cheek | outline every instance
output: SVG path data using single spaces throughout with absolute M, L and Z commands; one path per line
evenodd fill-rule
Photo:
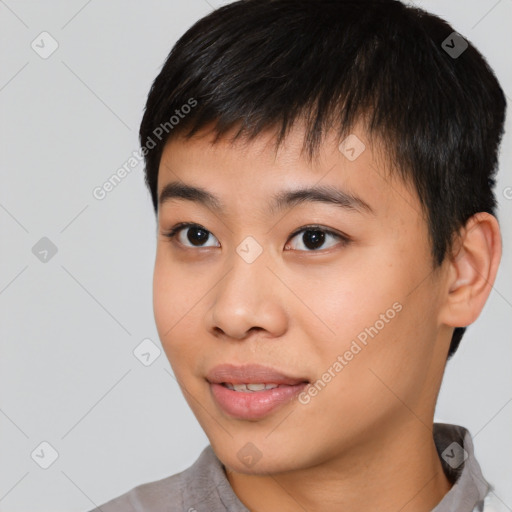
M 164 263 L 161 255 L 157 250 L 157 257 L 155 263 L 153 278 L 153 307 L 156 325 L 161 341 L 164 345 L 166 338 L 165 334 L 174 324 L 175 301 L 176 287 L 177 283 L 173 282 L 171 276 L 172 274 Z
M 323 343 L 318 378 L 325 380 L 331 378 L 324 373 L 330 371 L 336 375 L 325 391 L 324 403 L 329 403 L 337 416 L 344 418 L 343 423 L 357 430 L 358 425 L 367 425 L 397 411 L 407 414 L 407 406 L 420 413 L 421 398 L 430 386 L 429 379 L 436 335 L 435 318 L 435 300 L 427 300 L 433 296 L 432 290 L 425 289 L 409 295 L 398 286 L 384 301 L 378 293 L 367 295 L 359 311 L 352 311 L 349 324 L 345 323 L 340 319 L 336 325 L 340 334 L 335 344 Z M 343 303 L 345 307 L 355 309 L 356 299 L 365 295 L 352 295 L 351 300 Z M 382 290 L 383 294 L 390 292 L 390 287 Z
M 322 338 L 327 345 L 341 349 L 349 345 L 351 341 L 359 335 L 363 342 L 368 329 L 374 332 L 376 327 L 379 333 L 388 329 L 390 325 L 396 322 L 404 295 L 402 289 L 404 281 L 404 272 L 399 273 L 395 268 L 392 256 L 387 259 L 392 263 L 386 263 L 385 253 L 377 257 L 369 249 L 366 254 L 362 251 L 354 252 L 353 262 L 345 257 L 342 264 L 319 269 L 317 274 L 310 271 L 299 277 L 295 276 L 297 294 L 308 308 L 309 312 L 302 306 L 298 305 L 295 317 L 301 320 L 303 328 L 310 333 L 311 339 Z M 299 308 L 303 309 L 299 316 Z
M 331 367 L 339 356 L 346 356 L 343 372 L 352 383 L 356 380 L 367 381 L 362 390 L 372 391 L 376 378 L 368 369 L 373 367 L 376 373 L 381 372 L 387 380 L 396 380 L 405 367 L 414 370 L 403 377 L 414 381 L 414 372 L 424 372 L 431 354 L 432 342 L 435 337 L 435 300 L 432 287 L 428 281 L 423 282 L 426 272 L 403 253 L 399 254 L 391 249 L 387 252 L 381 248 L 377 255 L 375 250 L 358 251 L 357 258 L 329 272 L 323 269 L 316 279 L 318 286 L 311 286 L 311 274 L 297 285 L 312 313 L 294 314 L 300 323 L 301 329 L 308 333 L 308 338 L 316 341 L 310 346 L 317 363 L 316 368 L 320 375 Z
M 162 256 L 157 254 L 153 278 L 153 307 L 155 321 L 160 340 L 170 362 L 178 357 L 194 350 L 194 341 L 199 337 L 191 335 L 197 327 L 197 319 L 194 319 L 194 308 L 206 290 L 202 290 L 190 282 L 190 278 L 185 278 L 184 274 L 174 267 L 166 262 Z

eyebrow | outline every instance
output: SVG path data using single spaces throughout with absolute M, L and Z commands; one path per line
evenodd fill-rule
M 371 206 L 359 197 L 330 185 L 322 185 L 282 191 L 277 193 L 272 197 L 268 208 L 270 214 L 275 214 L 285 209 L 307 202 L 315 202 L 332 204 L 346 210 L 376 215 Z M 172 199 L 188 200 L 202 204 L 220 214 L 225 210 L 224 205 L 216 196 L 203 188 L 175 181 L 167 184 L 163 187 L 159 197 L 159 206 Z

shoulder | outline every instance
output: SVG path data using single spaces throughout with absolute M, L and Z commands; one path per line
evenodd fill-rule
M 216 468 L 216 461 L 211 447 L 207 446 L 201 453 L 197 460 L 188 468 L 176 474 L 157 480 L 141 484 L 127 492 L 97 507 L 89 512 L 161 512 L 188 511 L 184 504 L 192 498 L 202 499 L 200 495 L 204 489 L 200 484 L 202 480 L 208 480 L 210 475 Z
M 150 512 L 154 511 L 169 512 L 176 510 L 182 510 L 183 501 L 181 492 L 183 476 L 184 471 L 171 476 L 155 481 L 142 484 L 90 511 L 91 512 Z

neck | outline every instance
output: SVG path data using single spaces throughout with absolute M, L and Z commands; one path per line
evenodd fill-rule
M 235 493 L 246 507 L 253 512 L 269 512 L 275 510 L 286 512 L 305 510 L 309 512 L 358 512 L 367 508 L 383 512 L 430 512 L 450 489 L 452 485 L 444 473 L 434 442 L 432 432 L 414 417 L 410 423 L 380 431 L 378 439 L 372 440 L 357 448 L 353 449 L 315 466 L 271 475 L 250 475 L 235 472 L 226 468 L 226 475 Z

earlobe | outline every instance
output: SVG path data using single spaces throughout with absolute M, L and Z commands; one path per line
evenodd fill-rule
M 461 230 L 451 258 L 447 281 L 447 292 L 445 296 L 445 303 L 440 313 L 440 323 L 453 327 L 465 327 L 474 322 L 482 310 L 493 286 L 501 257 L 501 236 L 497 219 L 489 213 L 481 212 L 471 217 Z

